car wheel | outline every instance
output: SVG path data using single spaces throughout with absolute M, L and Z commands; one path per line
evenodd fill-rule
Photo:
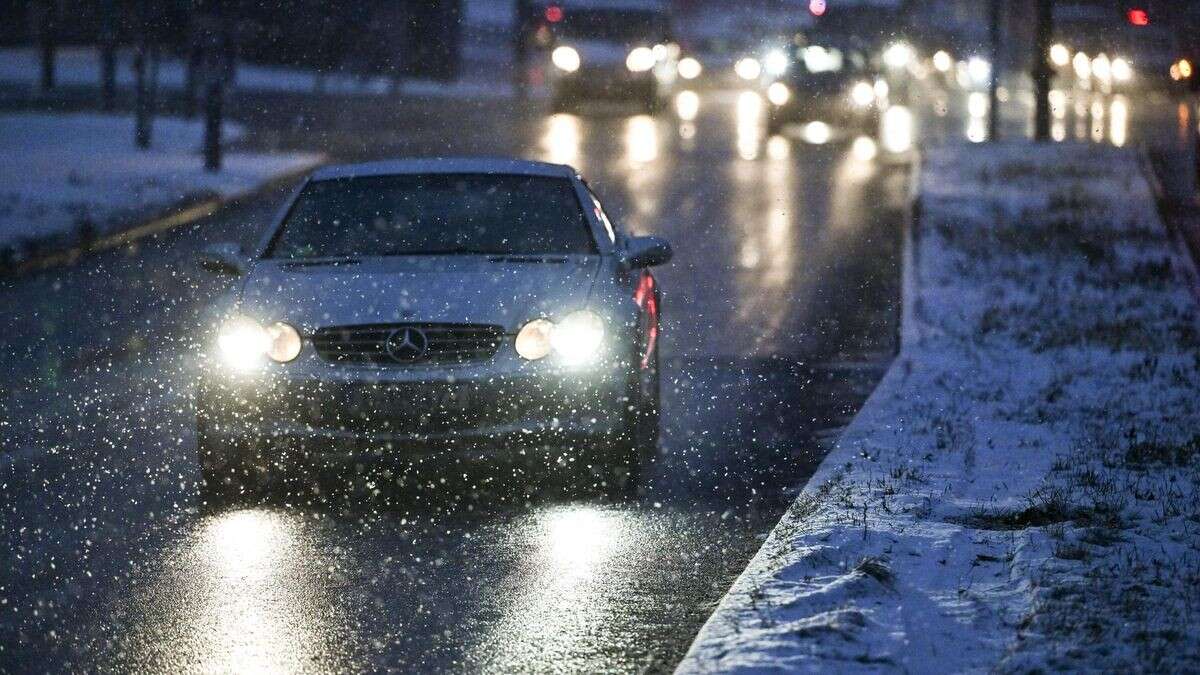
M 644 483 L 649 467 L 657 457 L 660 434 L 660 378 L 657 348 L 655 349 L 648 368 L 635 370 L 630 379 L 628 399 L 625 410 L 624 428 L 617 442 L 616 454 L 617 465 L 624 475 L 613 474 L 614 496 L 625 498 L 636 498 Z
M 249 479 L 244 463 L 234 458 L 227 443 L 213 436 L 210 429 L 210 422 L 202 416 L 197 416 L 196 427 L 196 438 L 197 456 L 202 480 L 199 487 L 199 494 L 202 504 L 211 508 L 218 508 L 234 504 L 246 496 Z

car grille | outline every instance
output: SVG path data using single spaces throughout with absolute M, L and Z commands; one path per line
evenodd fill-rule
M 319 357 L 328 362 L 388 366 L 464 364 L 493 358 L 505 334 L 500 326 L 488 325 L 413 323 L 409 324 L 380 324 L 320 328 L 313 336 L 312 341 Z

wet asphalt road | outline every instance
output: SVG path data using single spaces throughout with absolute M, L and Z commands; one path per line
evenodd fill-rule
M 659 275 L 666 291 L 664 443 L 645 495 L 634 503 L 615 503 L 565 487 L 560 466 L 439 466 L 394 480 L 370 475 L 327 502 L 299 507 L 273 503 L 215 513 L 197 511 L 189 397 L 191 358 L 204 308 L 228 283 L 193 270 L 189 258 L 206 241 L 254 240 L 286 193 L 279 189 L 128 249 L 97 254 L 72 267 L 3 282 L 6 344 L 2 364 L 15 383 L 3 399 L 8 456 L 3 471 L 3 566 L 10 571 L 0 589 L 0 670 L 114 669 L 135 671 L 222 670 L 663 670 L 674 666 L 698 628 L 821 457 L 830 437 L 855 411 L 891 357 L 898 306 L 898 251 L 906 175 L 902 168 L 851 155 L 849 138 L 818 147 L 783 138 L 764 139 L 757 97 L 704 93 L 694 117 L 687 109 L 655 118 L 610 109 L 597 116 L 547 115 L 538 106 L 384 106 L 333 100 L 307 109 L 281 103 L 243 111 L 260 146 L 322 148 L 338 159 L 404 155 L 512 154 L 575 164 L 632 230 L 665 235 L 676 244 L 676 261 Z
M 322 671 L 402 670 L 658 671 L 673 668 L 704 620 L 890 362 L 899 310 L 899 254 L 908 169 L 869 154 L 852 133 L 818 146 L 790 136 L 764 139 L 760 100 L 752 94 L 701 92 L 694 116 L 691 103 L 654 119 L 613 108 L 594 115 L 546 114 L 537 102 L 413 103 L 347 99 L 241 101 L 239 113 L 259 149 L 322 149 L 338 160 L 413 155 L 514 155 L 575 164 L 631 230 L 664 235 L 675 243 L 676 261 L 659 272 L 665 295 L 663 448 L 642 498 L 620 504 L 569 488 L 568 468 L 521 461 L 489 467 L 449 462 L 406 475 L 319 479 L 330 500 L 290 506 L 286 499 L 214 513 L 197 509 L 190 400 L 194 355 L 206 306 L 230 284 L 191 267 L 195 249 L 210 241 L 254 241 L 287 192 L 282 186 L 195 223 L 117 251 L 95 254 L 68 268 L 0 282 L 1 367 L 10 385 L 0 398 L 0 570 L 0 671 Z M 953 102 L 945 118 L 931 99 L 916 114 L 926 137 L 971 135 L 966 101 Z

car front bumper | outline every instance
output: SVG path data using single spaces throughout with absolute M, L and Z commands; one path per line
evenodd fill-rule
M 534 367 L 503 372 L 485 368 L 440 369 L 332 368 L 326 373 L 287 373 L 284 366 L 252 376 L 215 372 L 202 376 L 197 395 L 197 412 L 210 436 L 232 443 L 251 438 L 266 444 L 299 442 L 336 454 L 370 447 L 426 444 L 501 447 L 615 437 L 622 429 L 629 382 L 622 367 L 561 370 Z

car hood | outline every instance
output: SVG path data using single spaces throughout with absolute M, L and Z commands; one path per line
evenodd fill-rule
M 263 321 L 285 320 L 308 332 L 324 326 L 403 322 L 477 323 L 499 325 L 514 333 L 525 321 L 540 316 L 554 316 L 586 305 L 601 262 L 598 256 L 415 256 L 364 260 L 356 263 L 331 265 L 263 260 L 254 265 L 242 287 L 240 311 Z

